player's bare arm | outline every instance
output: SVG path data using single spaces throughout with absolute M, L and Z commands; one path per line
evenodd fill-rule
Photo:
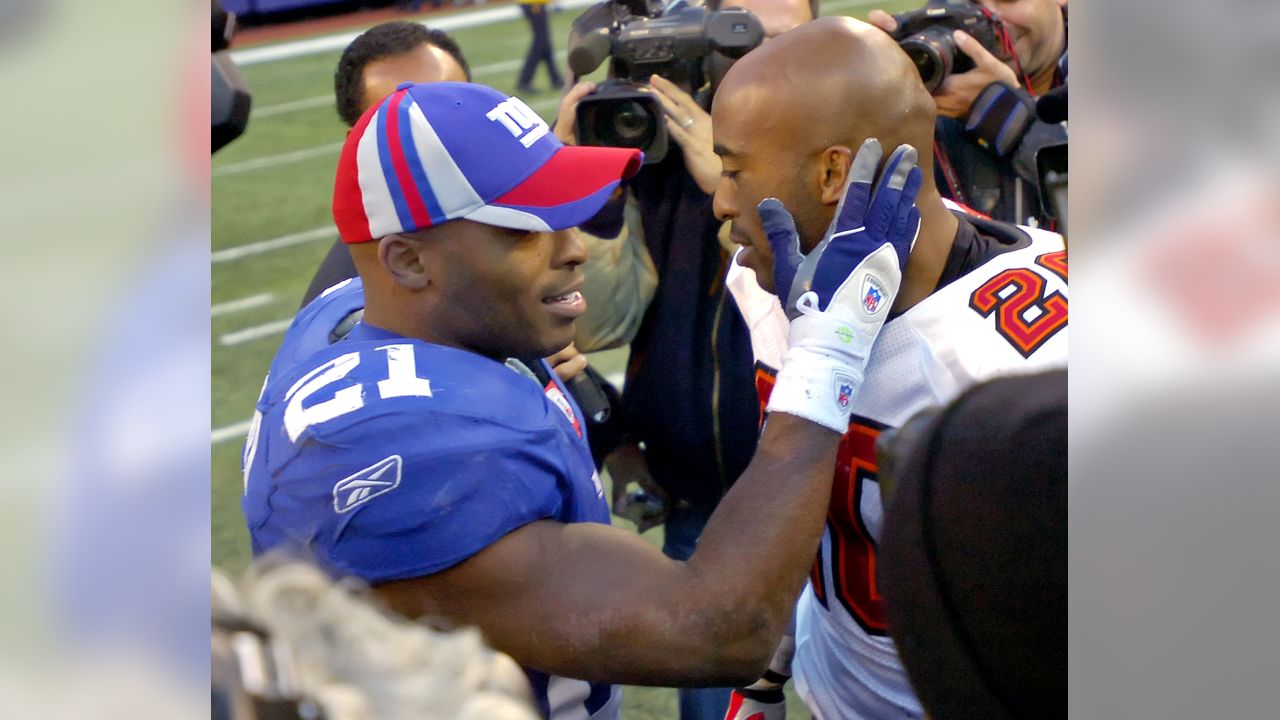
M 769 403 L 770 414 L 752 462 L 709 521 L 695 553 L 686 564 L 669 559 L 631 534 L 610 527 L 535 522 L 510 533 L 457 567 L 432 576 L 385 585 L 380 590 L 397 609 L 410 615 L 439 614 L 482 627 L 491 643 L 527 666 L 582 679 L 647 684 L 746 684 L 764 670 L 786 627 L 821 536 L 840 436 L 848 425 L 850 400 L 862 383 L 862 369 L 902 279 L 902 270 L 920 223 L 913 201 L 921 181 L 914 148 L 904 145 L 893 151 L 875 182 L 882 154 L 878 141 L 866 140 L 848 172 L 840 208 L 823 241 L 788 272 L 791 346 Z M 780 242 L 799 245 L 790 216 L 777 200 L 761 203 Z
M 839 433 L 785 413 L 770 416 L 754 461 L 724 500 L 708 525 L 696 553 L 687 563 L 671 560 L 631 532 L 599 524 L 540 521 L 522 527 L 456 567 L 434 575 L 386 584 L 377 589 L 396 610 L 411 616 L 436 614 L 481 627 L 489 641 L 525 665 L 576 678 L 637 684 L 742 683 L 755 678 L 766 665 L 785 627 L 816 550 L 828 501 Z

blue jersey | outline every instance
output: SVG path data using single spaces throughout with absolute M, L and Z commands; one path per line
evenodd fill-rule
M 580 411 L 556 380 L 545 389 L 502 364 L 469 352 L 410 339 L 360 323 L 341 342 L 329 343 L 325 307 L 341 309 L 344 287 L 308 305 L 288 334 L 260 397 L 245 451 L 245 493 L 242 503 L 256 555 L 275 548 L 300 549 L 335 573 L 359 577 L 373 584 L 433 574 L 459 564 L 513 530 L 536 520 L 609 523 L 609 511 L 587 444 L 581 436 Z M 562 678 L 526 669 L 544 717 L 616 718 L 621 694 L 612 686 Z M 304 346 L 322 346 L 304 358 Z
M 336 332 L 344 320 L 364 310 L 363 282 L 358 277 L 346 280 L 331 286 L 304 307 L 299 313 L 286 332 L 281 345 L 271 363 L 268 377 L 278 376 L 288 369 L 308 359 L 314 354 L 334 343 L 338 338 Z

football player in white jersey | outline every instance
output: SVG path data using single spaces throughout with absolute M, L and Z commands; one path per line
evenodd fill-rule
M 778 699 L 790 665 L 800 694 L 816 716 L 825 719 L 919 717 L 923 714 L 888 633 L 874 568 L 882 515 L 874 448 L 878 432 L 901 423 L 923 407 L 945 403 L 967 387 L 986 378 L 1065 365 L 1067 345 L 1067 267 L 1064 241 L 1056 234 L 992 222 L 945 203 L 934 186 L 930 156 L 919 157 L 924 181 L 919 193 L 920 230 L 898 294 L 870 356 L 863 385 L 853 395 L 850 427 L 841 444 L 824 535 L 806 589 L 797 605 L 794 662 L 781 650 L 768 677 L 739 695 L 729 716 L 747 717 L 766 708 L 759 703 Z M 787 349 L 787 319 L 809 282 L 794 269 L 820 243 L 841 199 L 838 182 L 867 138 L 879 138 L 887 148 L 902 142 L 929 148 L 933 137 L 935 107 L 907 56 L 879 29 L 849 18 L 825 18 L 789 32 L 738 61 L 725 78 L 713 106 L 714 141 L 724 169 L 714 197 L 716 214 L 731 223 L 731 239 L 741 246 L 728 280 L 753 335 L 759 394 L 767 401 L 781 356 Z M 863 301 L 874 304 L 881 299 L 870 289 Z

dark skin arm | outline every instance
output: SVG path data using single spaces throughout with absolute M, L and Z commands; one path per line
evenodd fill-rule
M 770 415 L 753 461 L 709 520 L 695 554 L 686 562 L 673 561 L 632 533 L 595 523 L 534 522 L 511 533 L 458 566 L 437 574 L 383 585 L 376 590 L 395 609 L 409 616 L 440 615 L 480 627 L 492 644 L 521 663 L 548 672 L 586 680 L 655 685 L 728 685 L 749 683 L 767 666 L 771 653 L 784 630 L 819 543 L 829 498 L 839 434 L 788 414 Z

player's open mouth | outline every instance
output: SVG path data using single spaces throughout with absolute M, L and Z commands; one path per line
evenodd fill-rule
M 572 318 L 580 316 L 586 309 L 586 302 L 580 291 L 574 290 L 560 295 L 543 298 L 542 303 L 557 313 Z

